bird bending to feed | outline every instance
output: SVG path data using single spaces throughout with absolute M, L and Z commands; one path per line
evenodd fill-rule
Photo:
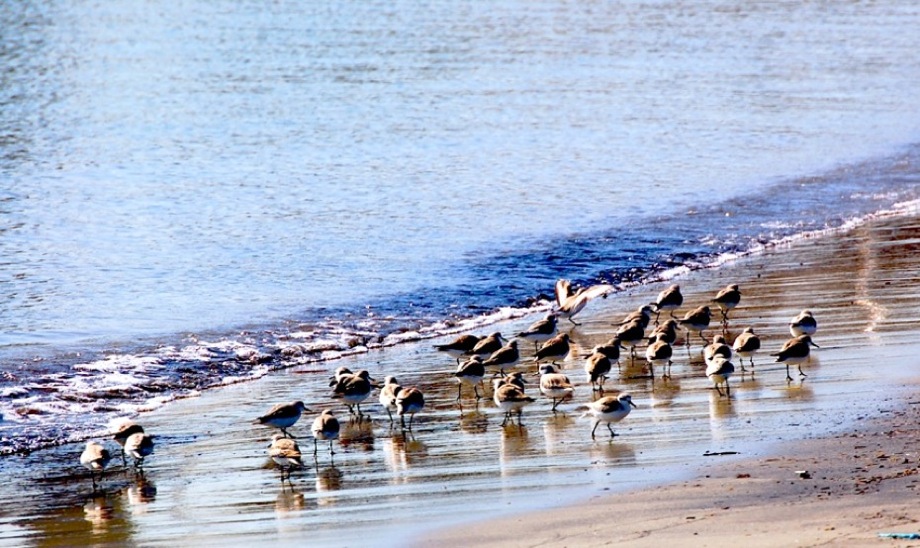
M 493 385 L 498 386 L 505 384 L 511 384 L 518 387 L 521 391 L 525 391 L 526 382 L 523 373 L 519 371 L 507 374 L 502 373 L 502 374 L 493 379 Z
M 732 347 L 734 351 L 739 357 L 742 372 L 745 371 L 743 359 L 748 357 L 752 370 L 754 366 L 753 356 L 761 346 L 760 338 L 754 332 L 753 327 L 747 327 L 735 340 Z
M 671 345 L 658 335 L 656 335 L 653 340 L 646 349 L 646 359 L 649 365 L 650 375 L 654 380 L 654 367 L 659 365 L 664 371 L 663 377 L 670 377 L 670 368 L 672 363 L 673 349 Z
M 446 353 L 457 360 L 458 364 L 463 356 L 473 350 L 480 340 L 478 336 L 470 334 L 466 334 L 458 336 L 454 341 L 445 344 L 435 345 L 434 347 L 437 351 Z
M 99 444 L 93 441 L 88 441 L 80 457 L 80 463 L 85 467 L 90 470 L 93 484 L 93 492 L 97 492 L 97 485 L 94 472 L 99 471 L 99 482 L 102 482 L 105 467 L 108 465 L 112 457 L 109 451 Z
M 668 311 L 673 319 L 674 313 L 683 303 L 683 298 L 679 285 L 675 284 L 663 290 L 658 295 L 656 301 L 652 303 L 656 310 L 656 319 L 655 323 L 657 324 L 659 320 L 661 311 Z
M 574 387 L 567 376 L 559 372 L 555 365 L 549 364 L 544 364 L 539 367 L 540 377 L 540 392 L 552 400 L 552 410 L 555 414 L 558 404 L 572 397 L 574 393 Z
M 713 300 L 720 309 L 722 316 L 722 323 L 727 325 L 728 319 L 728 313 L 739 304 L 741 297 L 741 293 L 738 284 L 731 284 L 719 291 Z
M 645 329 L 640 321 L 633 321 L 628 324 L 622 325 L 617 329 L 616 336 L 622 346 L 626 348 L 630 349 L 630 357 L 634 360 L 636 356 L 636 346 L 645 340 Z
M 713 336 L 712 342 L 704 347 L 703 352 L 704 360 L 707 364 L 717 357 L 721 357 L 727 360 L 732 359 L 732 349 L 728 345 L 724 336 L 720 335 Z
M 679 324 L 688 332 L 687 341 L 687 346 L 690 347 L 690 332 L 697 332 L 706 345 L 710 342 L 704 337 L 703 333 L 709 326 L 711 319 L 711 309 L 707 306 L 701 306 L 687 313 L 683 318 L 679 320 Z
M 643 330 L 646 329 L 651 322 L 651 317 L 654 310 L 652 305 L 642 305 L 637 310 L 630 313 L 618 324 L 622 326 L 632 323 L 638 323 L 642 326 Z
M 488 356 L 500 349 L 504 344 L 504 340 L 502 336 L 499 332 L 495 332 L 479 340 L 479 342 L 466 355 L 470 355 Z
M 333 441 L 339 437 L 340 427 L 340 423 L 330 410 L 327 409 L 322 412 L 320 416 L 316 417 L 312 425 L 312 433 L 314 437 L 314 457 L 317 457 L 317 440 L 329 442 L 329 448 L 330 456 L 334 455 L 333 446 Z
M 127 466 L 126 456 L 124 448 L 127 439 L 132 435 L 138 433 L 145 433 L 142 426 L 127 418 L 120 418 L 112 421 L 109 426 L 110 431 L 114 440 L 118 443 L 122 450 L 121 454 L 124 466 Z
M 814 335 L 817 330 L 817 323 L 811 311 L 807 310 L 803 310 L 800 314 L 795 317 L 790 324 L 790 332 L 794 338 L 801 335 Z
M 810 350 L 810 345 L 819 348 L 819 346 L 813 343 L 809 335 L 801 335 L 787 341 L 779 352 L 770 355 L 776 357 L 775 363 L 783 363 L 786 365 L 787 377 L 787 381 L 793 380 L 789 373 L 789 364 L 796 364 L 798 368 L 800 376 L 807 377 L 801 369 L 801 364 L 809 360 Z
M 397 413 L 400 418 L 401 428 L 411 430 L 414 419 L 414 415 L 422 410 L 425 405 L 425 400 L 422 392 L 416 387 L 403 388 L 398 394 L 396 401 Z M 406 413 L 411 417 L 407 428 L 404 420 Z
M 153 437 L 143 432 L 136 432 L 128 437 L 123 448 L 123 452 L 132 456 L 134 460 L 134 468 L 139 470 L 143 465 L 144 459 L 152 453 L 154 448 L 154 444 Z
M 557 360 L 563 360 L 568 356 L 570 349 L 570 339 L 567 333 L 562 333 L 545 342 L 534 356 L 533 361 L 538 362 L 545 360 L 551 361 L 555 364 Z
M 611 435 L 611 441 L 616 435 L 612 428 L 611 424 L 620 422 L 629 414 L 632 408 L 636 408 L 636 406 L 632 401 L 631 395 L 626 393 L 622 393 L 616 396 L 606 396 L 588 404 L 588 411 L 582 416 L 592 415 L 595 419 L 591 434 L 592 439 L 595 439 L 595 432 L 597 427 L 601 422 L 605 422 Z
M 713 383 L 720 396 L 726 395 L 721 392 L 720 385 L 724 384 L 726 388 L 726 392 L 730 397 L 730 387 L 728 380 L 735 369 L 734 365 L 727 359 L 721 355 L 717 355 L 707 364 L 706 375 Z
M 599 297 L 607 298 L 605 297 L 615 289 L 612 285 L 604 284 L 595 285 L 585 288 L 580 288 L 573 295 L 570 280 L 561 279 L 556 282 L 555 287 L 556 304 L 557 304 L 556 314 L 561 317 L 568 319 L 572 324 L 580 325 L 572 319 L 586 306 L 590 300 Z
M 372 389 L 371 378 L 367 370 L 362 370 L 357 373 L 350 375 L 346 375 L 339 380 L 334 388 L 332 397 L 343 399 L 351 414 L 356 416 L 360 419 L 363 415 L 360 409 L 360 404 L 368 398 Z
M 303 463 L 301 459 L 301 452 L 297 443 L 292 439 L 287 438 L 280 434 L 275 434 L 269 447 L 268 452 L 270 457 L 281 469 L 281 478 L 283 482 L 286 474 L 289 481 L 292 467 L 303 467 Z
M 521 426 L 522 408 L 536 400 L 526 395 L 522 388 L 512 383 L 504 381 L 504 379 L 494 379 L 494 385 L 493 398 L 494 402 L 504 413 L 504 419 L 500 426 L 505 426 L 510 419 L 513 423 L 512 414 L 516 413 L 518 417 L 518 425 Z
M 533 342 L 535 351 L 538 349 L 539 345 L 555 336 L 557 331 L 557 317 L 555 313 L 551 313 L 546 315 L 543 319 L 537 321 L 532 324 L 525 330 L 517 334 L 517 337 Z
M 511 340 L 504 346 L 503 346 L 491 354 L 487 359 L 483 360 L 483 365 L 487 367 L 492 366 L 496 366 L 501 367 L 514 365 L 519 361 L 520 357 L 517 341 Z
M 257 418 L 255 424 L 263 424 L 280 429 L 285 436 L 290 436 L 286 430 L 298 421 L 304 411 L 310 411 L 302 401 L 296 401 L 284 404 L 278 404 L 273 407 L 265 414 Z
M 396 399 L 399 392 L 402 388 L 394 376 L 386 376 L 384 384 L 379 393 L 379 401 L 380 403 L 388 413 L 391 425 L 394 421 L 392 412 L 396 410 Z
M 672 345 L 677 341 L 678 323 L 676 319 L 669 319 L 655 327 L 650 336 L 649 341 L 651 342 L 652 338 L 656 337 L 660 340 L 662 340 Z
M 342 379 L 348 376 L 353 375 L 353 372 L 348 368 L 344 366 L 341 366 L 335 369 L 334 375 L 330 379 L 329 387 L 334 387 Z
M 599 391 L 603 394 L 603 385 L 612 367 L 610 358 L 604 353 L 595 349 L 595 352 L 588 357 L 585 363 L 585 371 L 587 375 L 587 380 L 592 384 L 592 391 Z
M 478 356 L 473 356 L 466 361 L 460 364 L 454 374 L 458 381 L 458 392 L 457 401 L 461 401 L 462 387 L 465 384 L 473 387 L 476 400 L 482 399 L 478 391 L 478 386 L 485 375 L 485 369 L 482 359 Z

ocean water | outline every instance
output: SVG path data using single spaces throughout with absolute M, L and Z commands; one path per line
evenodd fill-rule
M 296 2 L 121 2 L 63 1 L 0 5 L 0 381 L 0 454 L 28 450 L 87 437 L 108 417 L 151 409 L 180 396 L 301 364 L 475 327 L 545 307 L 556 278 L 629 286 L 807 232 L 836 227 L 920 198 L 919 8 L 908 3 L 758 2 L 340 2 L 330 5 Z

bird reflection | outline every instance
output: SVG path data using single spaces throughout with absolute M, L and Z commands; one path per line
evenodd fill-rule
M 275 503 L 275 507 L 276 513 L 280 516 L 294 512 L 298 512 L 304 510 L 306 506 L 306 500 L 302 492 L 295 491 L 293 485 L 287 490 L 282 482 L 282 489 L 279 493 Z
M 342 486 L 342 479 L 343 475 L 341 470 L 333 465 L 331 465 L 318 470 L 317 468 L 315 481 L 317 493 L 331 492 L 340 490 Z
M 487 432 L 488 428 L 488 420 L 487 415 L 481 412 L 477 407 L 475 411 L 463 412 L 460 416 L 460 428 L 465 432 L 473 434 L 479 434 Z
M 339 437 L 340 443 L 346 447 L 353 447 L 368 452 L 372 452 L 374 448 L 374 438 L 372 424 L 371 420 L 364 420 L 360 421 L 352 420 L 342 425 Z
M 97 495 L 89 499 L 84 505 L 84 519 L 91 524 L 93 534 L 100 534 L 105 533 L 108 529 L 111 521 L 115 516 L 114 507 L 108 499 L 108 495 Z
M 709 390 L 709 410 L 711 419 L 719 419 L 732 417 L 736 416 L 736 412 L 734 408 L 734 399 L 731 397 L 721 397 L 716 390 Z
M 149 480 L 142 474 L 135 475 L 135 482 L 127 488 L 125 492 L 128 503 L 132 506 L 142 506 L 154 501 L 157 493 L 157 489 L 153 482 Z
M 604 465 L 615 465 L 632 466 L 636 465 L 636 453 L 631 444 L 617 443 L 602 443 L 598 444 L 591 444 L 590 449 L 591 459 L 592 463 Z
M 568 438 L 567 429 L 573 428 L 575 421 L 571 414 L 561 413 L 550 415 L 543 423 L 543 430 L 545 442 L 545 451 L 548 456 L 565 453 L 568 448 L 564 443 Z
M 499 452 L 501 471 L 502 476 L 508 475 L 515 467 L 515 461 L 527 456 L 530 451 L 532 443 L 529 437 L 527 427 L 509 423 L 502 428 L 502 434 Z
M 418 440 L 409 432 L 393 435 L 385 446 L 385 459 L 389 468 L 394 475 L 394 478 L 402 478 L 403 474 L 410 466 L 418 464 L 428 456 L 428 446 L 423 442 Z

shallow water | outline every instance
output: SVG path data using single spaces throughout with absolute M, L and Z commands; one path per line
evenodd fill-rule
M 670 380 L 648 378 L 643 368 L 626 363 L 607 385 L 631 391 L 639 407 L 618 427 L 618 439 L 590 441 L 590 420 L 581 418 L 577 407 L 590 399 L 578 358 L 566 361 L 566 371 L 577 385 L 577 397 L 554 416 L 543 398 L 525 410 L 523 426 L 500 427 L 500 413 L 487 401 L 458 410 L 451 360 L 432 351 L 428 343 L 407 344 L 327 364 L 309 364 L 179 401 L 140 416 L 159 443 L 142 482 L 134 474 L 115 471 L 105 482 L 105 496 L 91 498 L 89 480 L 76 464 L 79 444 L 5 458 L 0 480 L 13 487 L 0 493 L 0 543 L 63 544 L 112 541 L 151 545 L 183 543 L 234 544 L 272 540 L 337 545 L 400 544 L 430 527 L 555 505 L 596 495 L 642 487 L 691 473 L 703 462 L 730 457 L 702 456 L 707 452 L 737 452 L 744 457 L 763 453 L 771 442 L 824 435 L 897 404 L 899 379 L 916 376 L 909 366 L 919 349 L 914 337 L 920 326 L 916 272 L 920 272 L 920 219 L 913 215 L 883 219 L 820 239 L 805 240 L 715 269 L 691 273 L 679 279 L 689 305 L 704 302 L 729 281 L 742 284 L 743 304 L 732 313 L 730 333 L 751 324 L 764 339 L 764 353 L 756 359 L 755 378 L 732 379 L 732 398 L 719 398 L 703 375 L 698 346 L 678 349 Z M 321 446 L 315 468 L 295 472 L 290 487 L 282 485 L 265 452 L 272 430 L 249 423 L 274 402 L 303 398 L 314 411 L 328 406 L 344 417 L 344 407 L 328 399 L 328 374 L 338 364 L 396 376 L 406 385 L 416 384 L 427 394 L 428 408 L 417 418 L 413 436 L 392 431 L 376 403 L 366 406 L 374 422 L 347 427 L 333 463 Z M 766 357 L 787 339 L 787 321 L 806 306 L 820 319 L 813 362 L 803 367 L 809 377 L 786 384 L 784 371 Z M 659 287 L 643 287 L 591 304 L 571 334 L 581 350 L 610 337 L 613 322 L 653 296 Z M 311 447 L 306 424 L 291 428 L 305 450 Z M 514 333 L 531 318 L 497 324 L 502 333 Z

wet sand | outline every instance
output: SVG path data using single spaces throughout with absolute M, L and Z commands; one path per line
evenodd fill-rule
M 325 364 L 312 364 L 201 394 L 135 417 L 158 439 L 143 476 L 116 467 L 105 479 L 103 494 L 93 497 L 88 475 L 76 462 L 83 444 L 71 444 L 1 461 L 0 544 L 72 545 L 109 542 L 141 545 L 278 543 L 284 545 L 304 542 L 340 546 L 427 543 L 435 539 L 454 544 L 590 544 L 618 540 L 715 544 L 739 540 L 777 545 L 794 536 L 801 543 L 867 541 L 878 530 L 897 527 L 895 491 L 911 495 L 917 458 L 907 445 L 918 406 L 911 406 L 920 350 L 920 223 L 916 214 L 876 220 L 847 232 L 803 241 L 679 278 L 687 309 L 706 302 L 726 283 L 740 283 L 744 295 L 727 332 L 729 339 L 751 324 L 765 341 L 753 375 L 732 378 L 732 397 L 719 397 L 705 377 L 699 344 L 677 349 L 671 379 L 650 379 L 641 363 L 624 362 L 607 386 L 630 391 L 639 407 L 617 428 L 617 439 L 590 439 L 591 421 L 580 414 L 591 397 L 578 356 L 612 336 L 614 322 L 650 299 L 666 284 L 654 284 L 591 303 L 570 332 L 578 347 L 564 368 L 576 385 L 576 398 L 554 415 L 533 384 L 528 391 L 539 400 L 525 410 L 523 426 L 501 426 L 501 414 L 489 400 L 477 404 L 465 393 L 463 410 L 457 408 L 452 360 L 431 350 L 434 339 Z M 410 435 L 391 428 L 374 395 L 365 406 L 373 421 L 347 425 L 333 461 L 321 445 L 316 461 L 283 484 L 265 452 L 273 431 L 250 423 L 275 403 L 302 398 L 314 412 L 329 408 L 345 419 L 345 406 L 329 398 L 328 375 L 337 365 L 369 370 L 377 379 L 390 374 L 425 391 L 428 404 Z M 812 362 L 802 367 L 809 376 L 786 383 L 785 369 L 766 357 L 788 338 L 787 322 L 804 307 L 814 311 L 820 323 Z M 309 425 L 315 412 L 291 428 L 304 450 L 312 453 Z M 537 316 L 494 326 L 508 336 L 520 330 Z M 829 520 L 849 504 L 866 519 Z M 810 470 L 811 480 L 797 478 L 795 470 Z

